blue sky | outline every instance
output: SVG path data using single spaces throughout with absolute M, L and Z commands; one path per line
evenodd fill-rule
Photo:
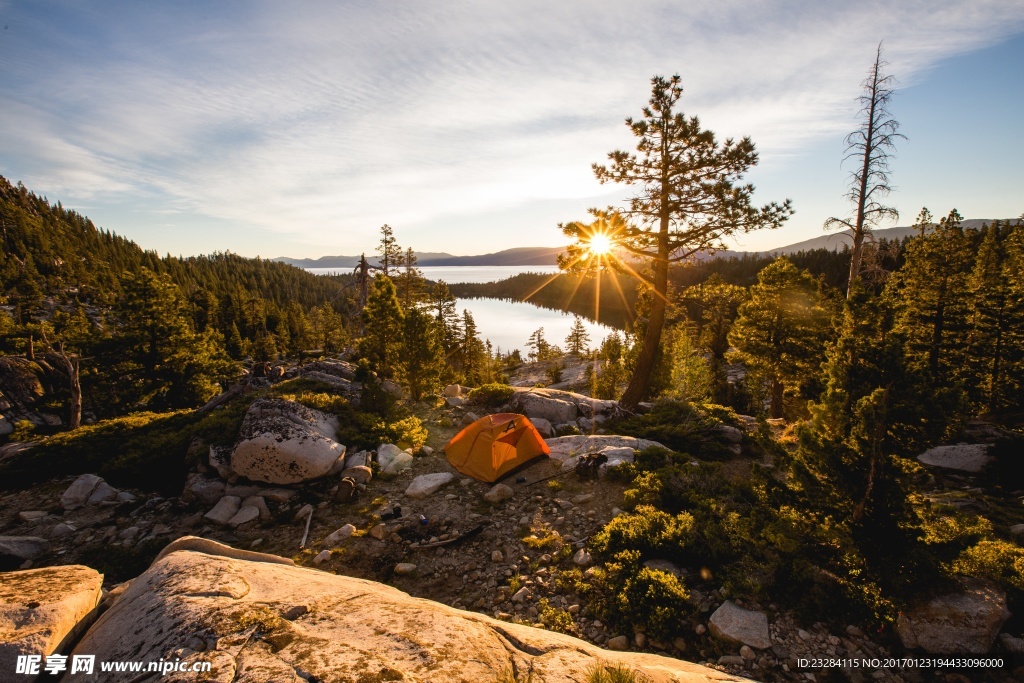
M 1024 4 L 1017 0 L 790 2 L 715 0 L 700 2 L 366 2 L 283 3 L 277 2 L 0 2 L 0 173 L 160 253 L 193 254 L 227 250 L 250 256 L 310 256 L 373 251 L 381 223 L 390 223 L 404 248 L 465 254 L 562 243 L 557 223 L 586 218 L 587 207 L 622 203 L 631 188 L 596 184 L 589 166 L 615 148 L 633 148 L 623 118 L 638 114 L 648 96 L 651 75 L 681 73 L 685 91 L 681 106 L 722 137 L 751 135 L 762 161 L 749 175 L 760 202 L 792 198 L 797 213 L 782 230 L 744 235 L 738 248 L 763 249 L 821 235 L 825 218 L 846 213 L 843 136 L 857 126 L 855 101 L 880 39 L 899 86 L 891 108 L 907 136 L 893 164 L 894 204 L 908 225 L 923 205 L 941 216 L 954 207 L 969 218 L 1015 217 L 1023 213 Z

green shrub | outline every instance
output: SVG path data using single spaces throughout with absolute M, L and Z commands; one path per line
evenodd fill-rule
M 641 673 L 623 664 L 609 665 L 598 663 L 586 671 L 587 679 L 587 683 L 645 683 L 649 679 Z
M 709 411 L 686 402 L 667 400 L 657 402 L 649 413 L 611 422 L 606 428 L 616 433 L 654 440 L 675 451 L 682 453 L 699 453 L 702 459 L 725 459 L 731 456 L 731 452 L 714 430 L 730 414 L 727 409 L 715 406 Z
M 506 384 L 493 383 L 489 383 L 474 389 L 469 393 L 468 400 L 472 403 L 492 411 L 499 409 L 507 404 L 512 398 L 516 392 L 514 388 Z
M 539 615 L 539 621 L 545 625 L 548 629 L 566 634 L 575 635 L 577 631 L 575 622 L 570 614 L 565 610 L 552 606 L 546 598 L 542 598 L 538 603 Z
M 1011 599 L 1020 598 L 1024 593 L 1024 548 L 1008 542 L 999 540 L 984 540 L 967 549 L 952 563 L 952 570 L 958 574 L 990 580 L 998 584 L 1011 595 Z
M 593 539 L 593 549 L 604 556 L 612 556 L 623 551 L 635 551 L 645 558 L 661 556 L 672 558 L 681 556 L 681 549 L 686 547 L 694 539 L 694 517 L 687 512 L 674 516 L 648 505 L 636 506 L 634 513 L 620 515 L 608 523 Z
M 678 633 L 680 625 L 692 614 L 692 608 L 688 601 L 689 595 L 681 580 L 670 573 L 645 567 L 641 564 L 641 554 L 636 551 L 624 551 L 616 554 L 614 560 L 605 565 L 605 573 L 596 577 L 596 594 L 593 604 L 601 617 L 621 630 L 641 627 L 647 634 L 659 639 L 669 639 Z

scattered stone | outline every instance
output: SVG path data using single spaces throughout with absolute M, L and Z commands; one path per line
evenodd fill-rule
M 226 487 L 225 494 L 228 495 L 237 496 L 242 499 L 245 499 L 257 495 L 259 492 L 261 487 L 251 484 L 245 484 L 231 483 L 229 482 Z
M 461 419 L 460 424 L 464 427 L 476 422 L 480 418 L 472 411 L 465 413 Z
M 434 453 L 434 449 L 423 444 L 420 448 L 419 453 L 421 457 L 431 457 Z
M 258 507 L 250 505 L 248 506 L 243 506 L 228 520 L 227 525 L 233 528 L 236 528 L 244 524 L 258 520 L 260 516 L 260 511 Z
M 526 601 L 530 596 L 530 592 L 528 588 L 524 586 L 517 591 L 511 598 L 512 602 L 522 603 Z
M 448 407 L 459 407 L 465 404 L 466 402 L 463 398 L 455 396 L 451 397 L 446 397 L 445 401 Z
M 569 510 L 575 507 L 570 501 L 562 499 L 557 499 L 554 501 L 562 510 Z
M 297 511 L 293 518 L 293 521 L 305 521 L 313 512 L 314 507 L 310 504 L 305 504 Z
M 979 581 L 966 583 L 963 592 L 938 596 L 902 613 L 897 620 L 896 630 L 904 646 L 908 648 L 920 648 L 931 654 L 985 654 L 989 652 L 1003 624 L 1010 615 L 1007 609 L 1005 593 L 993 586 Z
M 227 525 L 239 510 L 241 506 L 241 499 L 236 496 L 224 496 L 218 502 L 215 507 L 204 515 L 205 518 L 219 525 Z
M 209 506 L 214 504 L 226 495 L 226 484 L 223 480 L 209 478 L 197 473 L 191 473 L 186 479 L 185 488 L 181 496 L 183 501 L 187 503 L 194 503 L 201 506 Z
M 1012 536 L 1019 537 L 1024 536 L 1024 523 L 1020 524 L 1012 525 L 1009 529 L 1009 531 Z
M 93 505 L 110 500 L 115 499 L 119 491 L 111 486 L 105 481 L 101 480 L 96 486 L 90 495 L 87 501 L 86 505 Z
M 23 511 L 18 513 L 19 521 L 26 522 L 34 522 L 46 517 L 48 513 L 45 511 Z
M 502 483 L 498 483 L 493 487 L 483 496 L 484 500 L 494 505 L 511 498 L 514 496 L 514 492 L 512 488 Z
M 331 559 L 331 550 L 323 550 L 314 557 L 313 562 L 315 565 L 319 565 Z
M 494 550 L 491 555 L 491 561 L 497 563 L 504 562 L 504 558 L 503 553 L 499 550 Z
M 581 505 L 587 503 L 594 499 L 594 493 L 587 493 L 585 494 L 581 494 L 574 496 L 571 500 L 572 504 Z
M 734 655 L 724 655 L 718 658 L 717 663 L 721 665 L 730 666 L 741 667 L 745 665 L 745 661 L 742 656 Z
M 584 549 L 582 548 L 577 551 L 573 557 L 573 562 L 580 566 L 589 566 L 592 562 L 592 556 Z
M 61 503 L 63 508 L 68 511 L 75 510 L 82 507 L 87 504 L 89 497 L 103 479 L 96 475 L 92 474 L 81 474 L 65 491 L 61 497 Z
M 442 394 L 445 397 L 458 397 L 462 395 L 462 387 L 458 384 L 450 384 L 443 389 Z
M 957 444 L 931 448 L 918 456 L 917 460 L 927 465 L 941 468 L 973 473 L 980 472 L 993 458 L 987 454 L 989 444 Z
M 416 499 L 424 499 L 435 493 L 455 479 L 451 472 L 440 472 L 438 473 L 426 474 L 415 477 L 405 492 L 405 496 Z
M 712 635 L 727 641 L 748 645 L 755 648 L 764 649 L 771 647 L 771 643 L 767 616 L 764 612 L 747 610 L 738 606 L 727 599 L 712 615 L 709 621 L 709 627 Z
M 287 502 L 290 498 L 294 496 L 296 492 L 290 489 L 273 488 L 271 489 L 262 489 L 256 493 L 266 500 L 279 504 Z
M 751 661 L 755 659 L 756 655 L 753 649 L 746 645 L 742 645 L 740 649 L 740 655 L 744 660 Z
M 91 568 L 79 565 L 66 565 L 0 574 L 0 624 L 4 625 L 0 633 L 0 667 L 4 680 L 11 680 L 19 656 L 32 655 L 44 657 L 60 651 L 62 647 L 75 640 L 93 622 L 102 594 L 103 576 Z
M 137 496 L 129 492 L 125 491 L 119 491 L 116 496 L 116 501 L 120 503 L 129 502 L 133 502 L 137 500 Z
M 401 576 L 410 575 L 416 572 L 417 568 L 417 565 L 412 563 L 397 563 L 394 568 L 394 573 Z
M 279 484 L 289 484 L 312 480 L 326 475 L 340 458 L 344 458 L 345 448 L 334 440 L 338 425 L 336 418 L 292 401 L 281 399 L 260 398 L 253 402 L 245 415 L 239 437 L 231 455 L 231 470 L 251 480 Z
M 257 495 L 253 495 L 246 498 L 242 501 L 241 506 L 243 508 L 251 506 L 257 508 L 259 512 L 259 519 L 265 522 L 271 520 L 271 514 L 269 509 L 266 504 L 265 499 L 261 496 Z
M 647 643 L 647 639 L 645 634 L 641 632 L 637 632 L 634 637 L 634 642 L 637 648 L 642 648 L 646 647 Z
M 56 525 L 50 533 L 51 538 L 55 539 L 70 535 L 77 531 L 77 527 L 65 522 L 63 522 Z
M 305 605 L 294 605 L 284 610 L 281 614 L 281 617 L 289 621 L 293 621 L 303 616 L 309 612 L 309 608 Z
M 323 541 L 324 545 L 336 545 L 345 539 L 351 537 L 356 530 L 355 526 L 351 524 L 346 524 L 329 535 Z
M 698 635 L 704 635 L 707 631 L 707 627 L 703 624 L 697 624 L 694 629 L 694 632 Z
M 400 449 L 396 446 L 392 444 L 382 444 L 378 449 L 377 459 L 381 469 L 381 476 L 386 478 L 397 476 L 399 473 L 412 467 L 413 460 L 413 456 Z
M 369 535 L 374 538 L 383 541 L 387 536 L 387 526 L 383 524 L 377 524 L 368 531 Z
M 629 644 L 629 639 L 624 635 L 620 635 L 608 639 L 607 644 L 608 649 L 615 651 L 624 651 L 628 650 Z

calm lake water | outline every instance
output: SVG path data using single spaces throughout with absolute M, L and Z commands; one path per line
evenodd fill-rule
M 533 332 L 543 326 L 545 339 L 550 343 L 563 347 L 573 321 L 573 315 L 534 306 L 533 304 L 492 299 L 458 299 L 457 304 L 460 314 L 465 308 L 471 312 L 483 339 L 489 339 L 495 347 L 507 352 L 517 348 L 525 355 L 528 350 L 526 343 Z M 425 278 L 432 280 L 443 280 L 448 283 L 472 283 L 497 281 L 525 272 L 552 274 L 558 271 L 557 266 L 438 266 L 420 268 Z M 590 346 L 597 346 L 614 329 L 585 319 L 583 321 L 590 337 Z M 308 268 L 309 273 L 317 274 L 349 273 L 352 269 Z

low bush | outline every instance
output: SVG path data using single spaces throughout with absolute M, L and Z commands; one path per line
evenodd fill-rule
M 514 388 L 506 384 L 491 383 L 486 384 L 474 389 L 469 393 L 468 400 L 472 403 L 490 411 L 497 410 L 508 404 L 516 392 Z

